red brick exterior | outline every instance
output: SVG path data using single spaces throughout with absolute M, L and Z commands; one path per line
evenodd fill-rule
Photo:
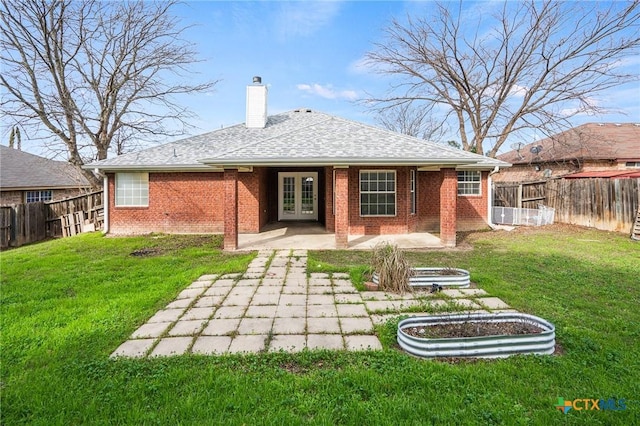
M 349 214 L 350 206 L 357 205 L 357 203 L 353 204 L 350 195 L 350 189 L 351 182 L 349 169 L 335 169 L 335 232 L 336 248 L 348 248 L 349 221 L 350 219 Z
M 347 185 L 348 190 L 337 196 L 337 204 L 334 210 L 334 168 L 329 166 L 319 170 L 323 176 L 323 184 L 319 186 L 319 197 L 325 197 L 319 205 L 325 207 L 319 221 L 324 221 L 327 231 L 335 233 L 339 224 L 340 232 L 336 237 L 343 244 L 348 234 L 399 234 L 417 231 L 441 232 L 442 223 L 456 223 L 457 231 L 483 228 L 487 226 L 488 172 L 482 172 L 481 196 L 457 196 L 457 174 L 452 168 L 448 173 L 448 184 L 444 186 L 444 172 L 416 172 L 416 193 L 417 197 L 416 214 L 410 214 L 411 204 L 409 185 L 411 167 L 351 167 L 347 169 L 335 169 L 335 174 L 340 176 L 340 182 Z M 224 173 L 218 172 L 179 173 L 149 172 L 149 207 L 115 207 L 115 177 L 109 173 L 109 231 L 116 234 L 134 234 L 155 232 L 172 233 L 222 233 L 225 229 L 225 215 L 231 215 L 230 211 L 226 213 L 227 196 L 225 182 Z M 262 167 L 254 168 L 253 172 L 237 172 L 237 225 L 239 233 L 256 233 L 270 221 L 275 221 L 273 203 L 277 201 L 277 179 L 273 178 L 274 170 Z M 361 170 L 396 170 L 396 217 L 360 217 L 360 207 L 359 174 Z M 451 199 L 455 200 L 455 221 L 450 220 Z M 333 211 L 343 211 L 345 220 L 337 221 Z M 441 210 L 447 215 L 442 221 Z
M 446 246 L 456 246 L 457 208 L 457 172 L 453 169 L 441 169 L 442 178 L 442 182 L 440 190 L 440 238 L 442 243 Z
M 224 250 L 235 250 L 238 246 L 238 229 L 239 209 L 238 170 L 224 170 Z

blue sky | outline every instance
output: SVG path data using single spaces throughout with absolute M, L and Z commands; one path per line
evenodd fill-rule
M 195 81 L 220 80 L 210 93 L 185 96 L 177 99 L 198 115 L 190 122 L 195 126 L 188 134 L 197 134 L 244 122 L 245 118 L 245 88 L 257 74 L 269 88 L 268 113 L 273 114 L 303 107 L 375 125 L 374 116 L 359 102 L 369 94 L 381 95 L 386 91 L 390 80 L 363 67 L 364 54 L 374 48 L 374 43 L 383 41 L 383 30 L 393 17 L 403 20 L 407 16 L 428 16 L 433 7 L 431 1 L 342 1 L 305 2 L 264 1 L 256 2 L 234 1 L 187 1 L 172 10 L 180 17 L 182 24 L 191 26 L 183 36 L 194 45 L 203 61 L 194 65 L 186 77 Z M 596 102 L 615 108 L 618 112 L 597 116 L 581 116 L 574 119 L 574 125 L 590 122 L 640 122 L 640 84 L 636 82 L 610 91 Z M 474 2 L 466 0 L 463 5 L 465 15 L 473 19 L 489 13 L 503 2 L 497 1 Z M 24 146 L 25 150 L 40 154 L 38 146 Z M 460 140 L 459 136 L 452 132 L 446 139 Z M 531 133 L 529 142 L 544 136 Z M 640 57 L 634 65 L 640 70 Z M 451 2 L 452 7 L 458 8 L 458 2 Z
M 198 78 L 219 79 L 216 89 L 207 94 L 190 96 L 185 100 L 200 118 L 192 122 L 198 127 L 193 134 L 243 122 L 245 110 L 245 86 L 251 82 L 254 75 L 260 76 L 269 87 L 269 114 L 305 107 L 372 124 L 376 123 L 373 116 L 359 101 L 370 93 L 380 95 L 387 89 L 389 81 L 386 77 L 372 73 L 361 65 L 365 53 L 373 48 L 373 43 L 383 41 L 383 29 L 394 16 L 401 20 L 408 15 L 414 16 L 427 15 L 433 6 L 429 1 L 408 1 L 285 2 L 275 1 L 248 2 L 214 1 L 190 1 L 176 9 L 185 24 L 195 24 L 186 34 L 196 47 L 205 61 L 194 68 L 199 72 Z M 640 122 L 640 85 L 636 82 L 609 92 L 597 102 L 608 105 L 619 111 L 601 116 L 581 116 L 574 119 L 576 125 L 586 122 Z M 463 3 L 467 15 L 488 13 L 494 2 L 468 2 Z

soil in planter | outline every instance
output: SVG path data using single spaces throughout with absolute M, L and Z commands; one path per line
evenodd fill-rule
M 428 277 L 449 276 L 462 276 L 467 274 L 452 268 L 443 268 L 443 269 L 432 271 L 414 271 L 413 274 L 414 277 Z
M 403 328 L 404 332 L 409 335 L 420 338 L 454 338 L 475 337 L 505 335 L 539 334 L 544 330 L 529 323 L 514 321 L 516 322 L 467 322 L 448 324 L 441 324 L 424 326 L 408 327 Z

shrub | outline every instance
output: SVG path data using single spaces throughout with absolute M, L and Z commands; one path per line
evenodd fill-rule
M 373 251 L 372 262 L 372 266 L 374 270 L 378 275 L 378 281 L 380 290 L 402 294 L 411 290 L 409 283 L 409 279 L 412 275 L 412 269 L 404 253 L 397 246 L 387 243 L 377 244 Z

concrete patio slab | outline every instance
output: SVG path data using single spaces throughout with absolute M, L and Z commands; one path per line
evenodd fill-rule
M 364 304 L 337 304 L 336 307 L 338 314 L 338 316 L 343 317 L 367 317 L 369 316 Z
M 174 326 L 174 327 L 170 329 L 168 334 L 171 336 L 192 336 L 198 334 L 201 330 L 206 322 L 206 320 L 179 320 Z
M 277 335 L 271 340 L 269 348 L 269 352 L 274 352 L 283 351 L 292 353 L 296 352 L 300 352 L 306 348 L 306 336 L 303 334 L 292 334 L 290 335 Z
M 208 319 L 214 314 L 215 308 L 213 307 L 195 307 L 186 311 L 184 315 L 180 319 L 180 321 L 191 320 L 199 320 Z
M 341 330 L 343 334 L 352 334 L 373 333 L 373 324 L 372 320 L 368 317 L 363 317 L 351 318 L 345 317 L 340 319 Z
M 175 300 L 167 305 L 164 309 L 173 309 L 186 308 L 192 304 L 194 300 L 190 299 L 178 299 L 180 300 Z
M 184 313 L 185 309 L 166 309 L 159 311 L 147 321 L 147 323 L 166 322 L 174 322 Z
M 336 334 L 307 334 L 307 348 L 313 350 L 318 349 L 343 350 L 345 346 L 342 335 Z
M 382 346 L 379 340 L 376 336 L 364 335 L 352 335 L 350 336 L 346 336 L 344 337 L 346 349 L 351 351 L 374 350 L 382 350 Z
M 382 292 L 358 292 L 344 273 L 313 273 L 307 280 L 305 251 L 280 250 L 261 252 L 244 274 L 205 275 L 187 285 L 180 295 L 131 334 L 131 338 L 118 347 L 111 356 L 143 357 L 152 352 L 149 356 L 171 356 L 188 352 L 213 355 L 227 353 L 277 351 L 297 352 L 304 349 L 377 350 L 382 347 L 374 332 L 374 326 L 403 315 L 417 307 L 438 312 L 455 312 L 512 311 L 502 300 L 489 296 L 481 289 L 447 289 L 440 293 L 417 292 L 401 295 Z M 412 316 L 426 314 L 408 313 Z M 269 271 L 265 270 L 270 261 Z
M 307 309 L 306 305 L 278 305 L 276 312 L 276 317 L 287 318 L 305 318 L 307 314 Z
M 269 318 L 246 318 L 246 317 L 241 320 L 237 330 L 239 335 L 255 335 L 262 334 L 266 335 L 271 331 L 272 325 L 274 320 L 273 317 Z
M 278 318 L 278 317 L 274 319 L 272 329 L 272 333 L 275 335 L 287 334 L 285 335 L 294 334 L 304 334 L 306 329 L 306 322 L 304 318 Z
M 193 340 L 193 337 L 167 337 L 160 340 L 157 345 L 153 350 L 150 356 L 165 356 L 180 355 L 186 353 Z
M 325 318 L 307 318 L 307 332 L 310 333 L 322 334 L 326 333 L 331 334 L 337 334 L 341 333 L 339 321 L 337 317 L 327 317 Z
M 192 353 L 196 354 L 209 355 L 218 355 L 226 353 L 228 350 L 232 339 L 228 336 L 202 336 L 197 338 L 193 345 L 192 349 Z
M 327 304 L 325 305 L 307 305 L 307 317 L 310 318 L 337 317 L 337 311 L 335 305 L 331 304 Z
M 166 331 L 173 322 L 158 322 L 156 323 L 148 323 L 144 324 L 137 329 L 130 337 L 134 339 L 149 338 L 158 337 L 165 333 Z
M 492 310 L 497 310 L 508 309 L 511 307 L 499 298 L 495 297 L 486 297 L 482 298 L 474 299 L 479 305 L 485 308 Z
M 240 335 L 233 338 L 229 347 L 228 352 L 231 353 L 257 353 L 265 350 L 265 341 L 267 338 L 267 334 L 263 335 Z
M 241 319 L 239 318 L 226 318 L 222 319 L 213 319 L 209 321 L 207 325 L 204 329 L 201 334 L 203 335 L 216 336 L 220 336 L 229 335 L 232 333 L 236 332 Z
M 139 358 L 145 356 L 146 354 L 153 345 L 157 339 L 136 339 L 134 340 L 128 340 L 121 344 L 110 356 L 111 358 L 118 357 L 124 357 Z

